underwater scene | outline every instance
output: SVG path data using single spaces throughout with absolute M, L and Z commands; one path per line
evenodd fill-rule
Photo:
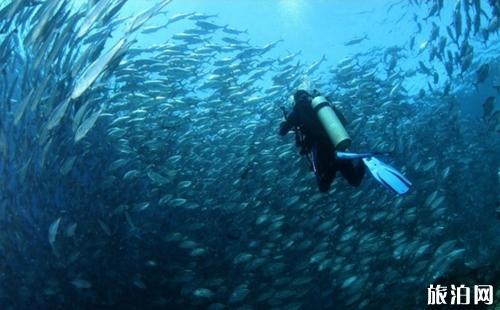
M 370 309 L 500 309 L 500 0 L 99 0 L 0 0 L 0 309 Z

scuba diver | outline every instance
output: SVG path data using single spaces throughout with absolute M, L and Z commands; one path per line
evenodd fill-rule
M 352 141 L 344 127 L 346 120 L 337 108 L 331 105 L 326 98 L 322 96 L 315 90 L 311 93 L 301 89 L 293 95 L 294 105 L 292 111 L 288 114 L 282 106 L 285 119 L 280 126 L 279 134 L 284 137 L 291 129 L 295 131 L 296 145 L 301 149 L 300 154 L 305 155 L 316 176 L 318 187 L 321 192 L 328 192 L 337 172 L 340 171 L 349 184 L 356 187 L 360 185 L 365 173 L 366 166 L 374 178 L 386 188 L 398 194 L 404 194 L 409 190 L 412 184 L 399 171 L 375 158 L 374 155 L 387 154 L 378 152 L 362 153 L 351 153 L 345 152 L 350 146 Z
M 353 161 L 348 161 L 337 158 L 336 153 L 336 149 L 345 150 L 350 144 L 350 139 L 343 126 L 347 122 L 342 114 L 315 91 L 311 94 L 304 90 L 298 90 L 294 95 L 294 105 L 293 109 L 285 118 L 280 127 L 280 135 L 284 137 L 291 129 L 295 129 L 297 147 L 301 147 L 300 154 L 306 156 L 316 176 L 318 187 L 321 192 L 328 192 L 337 172 L 340 171 L 349 184 L 356 187 L 360 185 L 365 172 L 365 167 L 360 159 Z M 339 143 L 334 144 L 329 137 L 328 133 L 323 126 L 319 118 L 326 106 L 329 106 L 337 116 L 333 121 L 334 131 L 336 131 Z

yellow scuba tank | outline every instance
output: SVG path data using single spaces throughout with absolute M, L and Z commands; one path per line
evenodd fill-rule
M 350 147 L 352 141 L 344 127 L 335 112 L 326 99 L 322 96 L 316 96 L 311 102 L 313 110 L 316 112 L 321 123 L 332 143 L 336 149 L 341 151 L 345 150 Z

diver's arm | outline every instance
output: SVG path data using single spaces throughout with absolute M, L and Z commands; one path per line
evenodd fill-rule
M 296 115 L 295 111 L 293 111 L 289 113 L 285 121 L 281 123 L 279 133 L 282 136 L 286 135 L 296 124 Z

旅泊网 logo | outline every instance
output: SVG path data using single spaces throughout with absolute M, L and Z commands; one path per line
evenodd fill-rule
M 447 286 L 437 285 L 430 284 L 430 285 L 427 289 L 427 305 L 480 305 L 482 304 L 489 305 L 493 304 L 493 285 L 474 285 L 472 289 L 462 284 L 458 286 L 452 285 L 448 288 Z

